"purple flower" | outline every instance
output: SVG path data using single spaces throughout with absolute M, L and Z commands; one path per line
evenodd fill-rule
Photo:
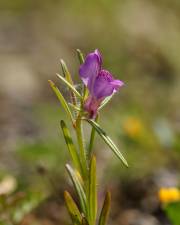
M 80 66 L 79 73 L 81 78 L 83 82 L 87 87 L 89 91 L 90 94 L 85 103 L 85 110 L 89 112 L 90 119 L 91 118 L 95 118 L 98 108 L 103 100 L 114 93 L 124 84 L 123 82 L 119 80 L 115 80 L 110 72 L 107 71 L 102 69 L 102 58 L 100 53 L 97 49 L 92 53 L 88 54 L 86 58 L 84 63 Z

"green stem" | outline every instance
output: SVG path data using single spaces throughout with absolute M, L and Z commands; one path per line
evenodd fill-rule
M 81 115 L 79 115 L 76 121 L 76 131 L 77 139 L 79 147 L 80 160 L 82 165 L 83 173 L 83 177 L 84 177 L 86 181 L 87 179 L 88 173 L 88 169 L 86 156 L 86 152 L 84 144 L 83 133 L 82 124 Z
M 83 172 L 82 176 L 83 174 L 84 188 L 85 192 L 87 201 L 87 214 L 86 216 L 88 221 L 90 222 L 89 212 L 90 212 L 88 201 L 89 201 L 89 183 L 90 179 L 89 174 L 89 164 L 90 160 L 87 155 L 86 152 L 84 144 L 83 131 L 81 115 L 81 113 L 80 112 L 76 121 L 76 132 L 79 148 L 80 159 L 81 161 Z M 89 223 L 89 225 L 93 225 L 91 224 Z
M 92 155 L 93 146 L 94 142 L 95 135 L 95 131 L 94 127 L 92 127 L 91 132 L 91 133 L 88 149 L 88 159 L 90 159 Z M 97 122 L 99 117 L 98 114 L 95 119 L 95 122 Z

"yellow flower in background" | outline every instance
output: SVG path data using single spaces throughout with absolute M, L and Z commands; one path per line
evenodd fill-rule
M 171 188 L 161 188 L 158 193 L 158 195 L 160 202 L 165 203 L 169 203 L 173 202 L 180 201 L 180 190 L 177 188 L 173 187 Z
M 132 138 L 133 138 L 137 137 L 140 133 L 141 134 L 143 126 L 141 121 L 137 118 L 133 117 L 128 117 L 125 121 L 123 127 L 126 134 Z

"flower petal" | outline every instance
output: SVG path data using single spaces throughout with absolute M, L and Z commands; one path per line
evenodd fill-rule
M 96 79 L 94 83 L 93 92 L 93 96 L 97 98 L 95 99 L 100 99 L 109 96 L 118 90 L 124 83 L 122 81 L 118 80 L 114 80 L 112 75 L 107 71 L 102 69 L 96 78 Z
M 101 70 L 102 61 L 102 57 L 98 49 L 97 48 L 94 52 L 98 57 L 100 64 L 100 68 Z
M 91 94 L 94 84 L 94 82 L 97 76 L 100 71 L 102 62 L 101 56 L 98 50 L 96 50 L 92 53 L 88 54 L 86 58 L 84 63 L 80 66 L 79 73 L 81 78 L 84 83 L 88 88 Z

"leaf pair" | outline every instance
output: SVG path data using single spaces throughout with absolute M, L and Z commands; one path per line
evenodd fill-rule
M 74 86 L 71 76 L 64 61 L 62 59 L 61 61 L 61 65 L 64 77 L 59 74 L 56 74 L 59 79 L 67 86 L 70 92 L 72 104 L 73 106 L 77 107 L 77 102 L 76 97 L 82 100 L 82 96 L 81 95 L 76 89 Z M 50 85 L 53 90 L 55 93 L 61 104 L 67 113 L 70 118 L 72 122 L 73 123 L 74 123 L 74 119 L 68 104 L 67 102 L 60 91 L 54 83 L 50 80 L 49 81 Z
M 65 191 L 64 193 L 64 197 L 66 205 L 67 208 L 70 216 L 73 223 L 73 225 L 89 225 L 89 224 L 87 220 L 84 216 L 82 216 L 78 208 L 78 207 L 75 202 L 71 196 L 69 192 Z M 111 197 L 110 192 L 107 192 L 105 198 L 102 209 L 100 215 L 98 223 L 98 225 L 106 225 L 110 209 L 110 205 Z
M 85 216 L 86 214 L 87 216 L 87 199 L 82 185 L 77 175 L 74 170 L 73 170 L 69 164 L 66 164 L 66 168 L 69 175 L 73 184 L 77 194 L 79 198 L 81 209 Z

